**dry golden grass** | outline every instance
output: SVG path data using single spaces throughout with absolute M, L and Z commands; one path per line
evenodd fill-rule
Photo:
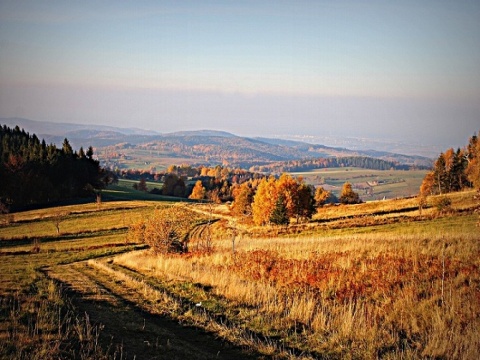
M 322 221 L 336 219 L 344 217 L 375 215 L 382 215 L 392 217 L 400 216 L 399 214 L 411 216 L 420 216 L 419 205 L 419 199 L 415 197 L 410 198 L 404 198 L 382 201 L 373 201 L 355 205 L 327 206 L 320 208 L 312 219 Z M 460 192 L 448 194 L 448 196 L 452 202 L 452 208 L 456 210 L 462 210 L 476 208 L 479 206 L 478 202 L 474 197 L 475 193 L 474 189 Z M 429 196 L 427 199 L 426 207 L 422 212 L 423 215 L 431 215 L 435 214 L 436 210 L 434 205 L 436 201 L 440 196 Z
M 39 280 L 36 284 L 35 289 L 28 294 L 22 294 L 18 293 L 12 296 L 0 297 L 0 306 L 3 310 L 0 314 L 0 358 L 13 360 L 28 359 L 94 359 L 105 360 L 110 358 L 99 344 L 99 326 L 91 323 L 87 314 L 75 315 L 75 310 L 62 291 L 53 281 Z
M 317 222 L 289 227 L 289 232 L 272 227 L 255 228 L 231 219 L 225 206 L 212 211 L 209 205 L 194 206 L 202 214 L 222 219 L 214 223 L 214 252 L 153 256 L 147 251 L 138 251 L 116 256 L 111 263 L 101 260 L 89 261 L 88 276 L 100 283 L 106 281 L 115 293 L 151 313 L 167 314 L 185 324 L 201 327 L 237 344 L 277 358 L 372 358 L 405 359 L 411 358 L 476 359 L 480 353 L 480 292 L 480 238 L 472 191 L 451 195 L 453 212 L 440 215 L 434 205 L 418 214 L 416 198 L 363 204 L 357 206 L 324 208 L 316 217 Z M 59 209 L 67 213 L 60 224 L 61 233 L 57 234 L 53 221 L 54 210 L 47 210 L 14 214 L 9 226 L 0 226 L 2 266 L 2 290 L 8 289 L 8 294 L 29 293 L 43 274 L 37 271 L 46 266 L 111 255 L 131 248 L 126 229 L 132 222 L 149 215 L 158 204 L 134 202 L 83 206 Z M 15 338 L 11 337 L 8 347 L 0 348 L 1 354 L 22 351 L 15 347 Z M 28 349 L 28 333 L 36 328 L 23 327 L 21 340 Z M 36 299 L 49 298 L 47 293 L 35 294 Z M 39 252 L 34 252 L 34 240 L 38 240 Z M 4 300 L 1 315 L 8 306 Z M 434 204 L 435 198 L 429 198 L 429 204 Z
M 478 291 L 480 280 L 480 240 L 475 215 L 462 215 L 369 228 L 365 231 L 330 230 L 313 236 L 257 239 L 237 238 L 233 254 L 231 239 L 215 242 L 215 253 L 186 256 L 150 256 L 147 251 L 124 254 L 114 258 L 116 263 L 150 276 L 174 282 L 199 284 L 209 290 L 196 300 L 213 309 L 222 298 L 223 313 L 233 325 L 279 341 L 285 346 L 311 356 L 325 356 L 329 358 L 413 358 L 426 357 L 476 359 L 480 354 L 479 328 L 480 298 Z

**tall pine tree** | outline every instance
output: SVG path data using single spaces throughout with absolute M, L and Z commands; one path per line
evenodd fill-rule
M 285 204 L 285 200 L 283 196 L 284 195 L 279 195 L 275 203 L 275 207 L 274 207 L 269 219 L 271 223 L 278 225 L 287 225 L 289 222 L 289 218 L 287 213 L 287 209 Z

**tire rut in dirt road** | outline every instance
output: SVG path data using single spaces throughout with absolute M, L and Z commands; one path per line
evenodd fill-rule
M 79 262 L 66 265 L 61 265 L 45 269 L 47 275 L 51 278 L 61 282 L 67 289 L 69 291 L 81 294 L 83 299 L 87 300 L 104 301 L 110 302 L 114 305 L 118 305 L 118 299 L 103 286 L 91 277 L 82 272 L 82 268 L 87 266 L 87 262 Z
M 116 358 L 129 359 L 251 359 L 263 358 L 260 354 L 252 355 L 243 351 L 239 348 L 216 338 L 212 335 L 200 329 L 183 326 L 177 322 L 166 317 L 140 308 L 133 299 L 138 297 L 137 290 L 130 288 L 107 274 L 100 274 L 98 269 L 93 269 L 86 261 L 71 264 L 57 266 L 44 270 L 48 276 L 62 283 L 67 288 L 67 293 L 73 304 L 79 312 L 88 314 L 90 321 L 102 327 L 100 342 L 106 350 L 110 346 L 110 353 L 116 354 Z M 120 288 L 123 290 L 113 291 Z

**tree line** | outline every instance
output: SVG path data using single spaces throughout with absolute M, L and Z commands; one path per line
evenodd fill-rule
M 147 191 L 146 181 L 153 181 L 162 183 L 161 187 L 150 190 L 150 193 L 162 195 L 201 200 L 208 200 L 219 203 L 233 200 L 233 190 L 235 186 L 251 180 L 264 178 L 265 175 L 238 168 L 231 168 L 218 165 L 214 167 L 202 166 L 197 167 L 185 164 L 181 165 L 170 165 L 165 172 L 155 172 L 129 169 L 116 172 L 115 175 L 120 178 L 140 181 L 132 186 L 139 190 Z
M 430 195 L 443 194 L 461 190 L 465 188 L 470 188 L 474 187 L 480 191 L 480 141 L 475 133 L 469 140 L 468 144 L 463 148 L 458 148 L 456 151 L 451 148 L 440 154 L 434 163 L 433 169 L 425 176 L 420 189 L 420 195 L 424 197 Z
M 77 152 L 73 150 L 69 143 L 68 139 L 64 139 L 62 148 L 58 148 L 53 144 L 46 145 L 45 140 L 40 141 L 35 134 L 31 135 L 17 126 L 13 129 L 4 125 L 0 130 L 0 177 L 1 181 L 0 190 L 0 206 L 2 211 L 15 210 L 34 205 L 60 201 L 80 197 L 92 196 L 96 190 L 103 189 L 108 181 L 108 174 L 100 168 L 98 161 L 93 158 L 93 150 L 90 146 L 86 152 L 82 148 Z
M 227 179 L 233 183 L 239 183 L 255 177 L 259 178 L 265 176 L 262 174 L 253 172 L 240 168 L 234 168 L 218 165 L 211 167 L 203 165 L 197 166 L 186 164 L 177 165 L 173 164 L 168 166 L 165 171 L 132 169 L 122 170 L 118 169 L 114 172 L 118 178 L 133 180 L 139 180 L 143 178 L 147 181 L 157 181 L 162 182 L 165 176 L 173 174 L 185 180 L 202 177 L 211 177 L 217 179 Z
M 339 198 L 322 187 L 316 188 L 312 185 L 306 184 L 302 177 L 295 178 L 285 173 L 280 176 L 267 175 L 236 168 L 232 169 L 218 165 L 214 167 L 182 165 L 170 165 L 165 174 L 154 174 L 155 178 L 164 183 L 161 189 L 154 189 L 149 192 L 159 194 L 187 198 L 195 200 L 204 200 L 217 203 L 231 202 L 231 210 L 233 215 L 249 218 L 259 225 L 270 224 L 288 224 L 292 218 L 298 222 L 311 218 L 317 208 L 328 203 L 354 204 L 361 202 L 359 195 L 354 191 L 350 183 L 345 183 Z M 134 184 L 135 189 L 147 191 L 145 179 L 141 177 L 139 183 Z
M 232 213 L 237 216 L 251 217 L 254 223 L 258 225 L 272 224 L 281 225 L 287 224 L 294 218 L 297 222 L 311 218 L 315 212 L 317 208 L 329 203 L 355 204 L 362 202 L 357 192 L 354 192 L 351 184 L 347 182 L 343 185 L 340 197 L 338 199 L 330 192 L 321 187 L 316 188 L 312 185 L 306 184 L 302 178 L 293 178 L 291 175 L 283 173 L 279 178 L 272 176 L 246 182 L 240 185 L 236 185 L 233 191 L 234 200 L 232 206 Z
M 321 158 L 296 160 L 280 162 L 264 165 L 252 166 L 249 170 L 253 172 L 268 172 L 272 173 L 295 172 L 309 171 L 309 170 L 325 168 L 348 167 L 356 167 L 374 170 L 408 170 L 412 168 L 411 166 L 391 161 L 388 161 L 376 158 L 361 156 L 350 156 L 348 157 L 337 157 Z

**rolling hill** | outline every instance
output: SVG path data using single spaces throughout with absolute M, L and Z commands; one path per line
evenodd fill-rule
M 254 138 L 237 136 L 228 132 L 211 130 L 185 131 L 162 134 L 150 131 L 133 128 L 120 128 L 108 126 L 41 122 L 17 118 L 0 119 L 0 124 L 12 127 L 17 126 L 30 133 L 34 133 L 48 143 L 62 144 L 64 138 L 68 138 L 74 149 L 85 148 L 93 146 L 100 161 L 107 166 L 121 168 L 135 167 L 140 168 L 147 166 L 163 167 L 174 158 L 178 162 L 213 165 L 222 164 L 233 166 L 247 167 L 275 162 L 325 157 L 367 156 L 408 165 L 423 166 L 431 166 L 431 159 L 424 157 L 398 154 L 383 151 L 367 150 L 350 150 L 346 148 L 332 147 L 298 141 L 267 138 L 262 137 Z

